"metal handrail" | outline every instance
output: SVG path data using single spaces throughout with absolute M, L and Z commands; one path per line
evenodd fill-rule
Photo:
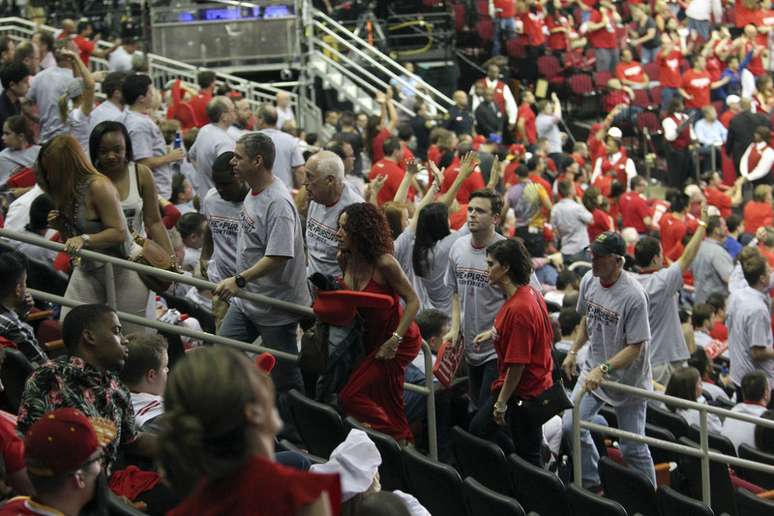
M 314 21 L 313 26 L 319 29 L 332 37 L 358 55 L 366 60 L 378 69 L 392 78 L 404 83 L 405 85 L 409 85 L 406 81 L 399 76 L 397 76 L 375 59 L 330 29 L 323 23 L 318 21 Z M 434 105 L 438 111 L 444 114 L 448 113 L 447 109 L 432 98 L 420 91 L 415 89 L 415 95 Z M 336 52 L 341 59 L 346 59 L 355 67 L 374 78 L 373 74 L 368 73 L 363 67 L 357 64 L 336 50 Z M 385 81 L 378 80 L 386 85 Z M 422 81 L 421 85 L 426 84 Z M 393 100 L 396 105 L 398 103 Z
M 298 355 L 267 348 L 254 343 L 250 344 L 224 337 L 177 326 L 123 312 L 116 311 L 118 317 L 131 323 L 149 327 L 169 333 L 191 337 L 207 342 L 231 346 L 247 351 L 258 353 L 267 352 L 281 359 L 298 362 Z M 159 269 L 112 256 L 88 250 L 82 249 L 75 256 L 102 262 L 108 267 L 117 266 L 153 276 L 214 291 L 216 284 L 211 282 Z M 430 455 L 434 460 L 438 459 L 436 416 L 432 364 L 432 352 L 428 344 L 422 340 L 422 349 L 425 367 L 425 386 L 404 383 L 404 389 L 426 395 L 428 426 L 428 438 Z M 307 316 L 315 317 L 311 308 L 240 290 L 236 296 L 261 304 Z M 57 251 L 64 251 L 64 245 L 41 237 L 0 228 L 0 238 L 6 238 Z M 33 296 L 65 306 L 76 306 L 82 303 L 52 294 L 28 288 Z
M 410 72 L 397 62 L 388 56 L 375 49 L 364 40 L 354 34 L 348 29 L 319 10 L 312 8 L 312 17 L 319 19 L 326 25 L 332 26 L 340 33 L 348 35 L 348 40 L 326 28 L 326 32 L 341 41 L 347 43 L 347 46 L 351 48 L 347 41 L 355 42 L 361 47 L 377 55 L 380 60 L 399 72 L 399 74 L 389 70 L 381 65 L 378 66 L 381 70 L 405 85 L 410 86 L 400 75 L 408 75 Z M 420 79 L 420 85 L 436 96 L 438 100 L 434 99 L 421 92 L 416 92 L 421 98 L 435 105 L 440 112 L 445 113 L 449 111 L 438 101 L 442 101 L 449 106 L 453 106 L 454 102 L 442 92 L 425 81 Z M 315 25 L 319 26 L 320 22 L 314 21 Z M 357 55 L 361 55 L 360 51 Z
M 291 103 L 297 106 L 298 100 L 298 94 L 266 84 L 254 82 L 231 74 L 215 71 L 217 78 L 231 85 L 238 85 L 237 89 L 242 89 L 247 97 L 256 97 L 249 100 L 260 101 L 257 99 L 273 99 L 273 96 L 280 92 L 288 93 Z M 198 67 L 182 62 L 173 60 L 154 53 L 146 53 L 151 76 L 156 68 L 167 74 L 173 74 L 187 78 L 187 84 L 196 85 L 196 74 L 206 68 Z M 16 30 L 30 37 L 36 30 L 43 30 L 54 33 L 60 29 L 46 25 L 38 25 L 26 19 L 15 17 L 0 18 L 0 31 Z M 91 58 L 98 69 L 107 69 L 107 60 L 97 57 Z M 97 45 L 104 50 L 110 48 L 112 44 L 101 39 Z M 22 39 L 18 35 L 16 39 Z
M 350 80 L 366 90 L 370 90 L 373 94 L 381 91 L 361 76 L 327 56 L 322 52 L 317 54 L 316 58 L 324 61 L 330 66 L 340 73 L 344 75 Z M 360 69 L 360 74 L 366 76 L 378 84 L 385 87 L 389 85 L 364 69 Z M 415 116 L 415 112 L 401 103 L 394 100 L 392 102 L 396 108 L 411 116 Z M 327 50 L 331 51 L 335 49 L 323 41 L 313 37 L 315 44 Z
M 725 409 L 683 399 L 611 381 L 603 381 L 602 386 L 620 392 L 666 403 L 673 406 L 700 411 L 700 440 L 698 449 L 664 440 L 641 435 L 581 420 L 579 409 L 581 401 L 587 392 L 584 388 L 577 394 L 572 411 L 573 481 L 577 486 L 582 486 L 582 457 L 580 439 L 580 429 L 582 428 L 617 437 L 696 457 L 701 459 L 702 491 L 702 500 L 707 506 L 711 506 L 710 477 L 710 460 L 736 466 L 774 474 L 774 466 L 748 460 L 715 452 L 709 449 L 707 414 L 711 413 L 774 429 L 774 421 L 735 412 Z

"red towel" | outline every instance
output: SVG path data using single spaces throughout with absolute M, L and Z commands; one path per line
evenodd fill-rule
M 141 470 L 135 466 L 131 465 L 124 470 L 114 472 L 110 479 L 109 486 L 112 491 L 118 496 L 123 496 L 133 501 L 139 495 L 154 488 L 160 482 L 161 478 L 159 474 L 155 472 Z

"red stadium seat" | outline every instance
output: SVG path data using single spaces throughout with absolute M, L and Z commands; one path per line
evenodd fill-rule
M 454 16 L 455 22 L 455 29 L 457 33 L 462 32 L 465 24 L 465 20 L 466 10 L 465 4 L 456 1 L 453 5 Z
M 646 128 L 651 135 L 659 133 L 661 130 L 661 125 L 658 114 L 653 111 L 647 110 L 640 113 L 637 117 L 637 121 L 636 126 L 639 132 L 643 132 Z
M 490 17 L 486 16 L 481 16 L 477 24 L 477 31 L 480 37 L 483 42 L 488 42 L 493 40 L 494 34 L 494 26 L 493 21 Z
M 594 72 L 594 84 L 596 88 L 601 89 L 606 89 L 608 82 L 612 77 L 612 73 L 604 71 Z
M 633 104 L 643 109 L 648 109 L 651 105 L 651 100 L 646 90 L 633 90 L 634 94 Z
M 538 58 L 537 62 L 537 66 L 539 74 L 549 80 L 551 80 L 562 72 L 561 64 L 556 56 L 552 55 L 543 55 Z
M 568 81 L 571 92 L 576 95 L 581 96 L 590 95 L 594 93 L 594 85 L 591 76 L 588 74 L 581 73 L 577 74 L 574 74 L 569 77 Z
M 11 176 L 5 185 L 10 188 L 21 188 L 34 187 L 36 180 L 35 173 L 32 168 L 24 168 Z
M 526 47 L 523 40 L 520 38 L 514 38 L 507 41 L 506 46 L 508 56 L 514 59 L 524 59 L 526 56 Z

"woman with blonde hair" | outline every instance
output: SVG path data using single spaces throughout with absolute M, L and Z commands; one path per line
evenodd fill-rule
M 92 166 L 77 140 L 70 135 L 62 134 L 57 136 L 42 146 L 37 161 L 37 178 L 43 190 L 53 198 L 55 209 L 49 213 L 49 223 L 65 240 L 65 251 L 72 254 L 84 249 L 124 258 L 129 244 L 129 235 L 117 192 L 111 181 Z M 86 304 L 93 303 L 107 304 L 109 286 L 104 263 L 85 259 L 77 259 L 65 294 L 66 298 Z M 116 308 L 120 311 L 131 313 L 142 317 L 153 316 L 149 312 L 149 292 L 136 272 L 119 267 L 113 267 L 114 292 L 119 293 L 116 297 Z M 145 330 L 140 326 L 125 324 L 124 331 L 128 332 Z M 69 312 L 69 308 L 62 307 L 62 319 Z
M 322 516 L 339 514 L 341 493 L 338 476 L 309 473 L 284 467 L 274 461 L 274 439 L 282 425 L 274 401 L 274 389 L 269 376 L 241 353 L 223 346 L 197 349 L 178 362 L 169 377 L 164 395 L 165 413 L 161 418 L 160 449 L 160 462 L 167 479 L 178 494 L 188 495 L 179 506 L 167 514 L 173 516 L 195 514 L 199 515 Z

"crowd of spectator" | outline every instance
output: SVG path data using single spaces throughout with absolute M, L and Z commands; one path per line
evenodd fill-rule
M 251 514 L 365 514 L 376 499 L 399 514 L 428 514 L 408 493 L 378 494 L 378 453 L 366 434 L 354 429 L 325 464 L 310 468 L 302 453 L 274 451 L 279 441 L 305 446 L 289 407 L 292 390 L 316 399 L 406 446 L 426 447 L 426 398 L 403 387 L 405 382 L 424 386 L 426 374 L 421 345 L 428 342 L 435 362 L 461 350 L 457 382 L 435 392 L 439 459 L 454 464 L 449 430 L 458 425 L 533 464 L 561 474 L 572 422 L 569 410 L 537 423 L 523 414 L 523 404 L 563 382 L 574 397 L 589 390 L 578 408 L 583 419 L 599 422 L 603 406 L 615 413 L 619 429 L 644 436 L 650 410 L 671 410 L 691 425 L 701 422 L 698 410 L 646 402 L 606 384 L 612 381 L 773 420 L 774 342 L 770 295 L 774 262 L 774 149 L 771 145 L 770 5 L 753 0 L 634 3 L 497 0 L 462 4 L 494 22 L 487 74 L 453 95 L 454 105 L 445 116 L 415 94 L 421 83 L 413 71 L 376 96 L 378 115 L 329 108 L 317 133 L 301 128 L 287 92 L 259 106 L 219 81 L 214 71 L 200 71 L 196 85 L 175 83 L 158 90 L 132 40 L 99 49 L 88 23 L 65 21 L 59 33 L 37 32 L 30 42 L 0 38 L 2 227 L 64 244 L 62 253 L 4 238 L 0 255 L 0 357 L 27 364 L 29 376 L 12 414 L 0 414 L 4 482 L 17 497 L 0 507 L 0 514 L 79 513 L 104 504 L 109 489 L 152 514 Z M 601 76 L 605 110 L 582 141 L 569 130 L 576 110 L 568 93 L 536 64 L 548 55 L 581 72 L 590 63 Z M 162 333 L 119 319 L 118 312 L 191 328 L 303 357 L 324 339 L 325 366 L 317 370 L 269 355 L 255 356 Z M 731 418 L 708 418 L 709 429 L 743 445 L 774 454 L 772 429 Z M 169 282 L 78 255 L 85 249 L 210 281 L 213 289 Z M 76 307 L 36 304 L 27 287 L 41 270 L 67 278 L 64 297 Z M 621 439 L 621 459 L 656 485 L 656 469 L 647 444 Z M 600 491 L 599 451 L 589 431 L 581 430 L 583 487 Z M 632 136 L 647 113 L 657 115 L 655 162 Z M 245 293 L 314 309 L 316 322 L 292 310 L 247 299 Z M 93 72 L 91 57 L 107 59 L 109 72 Z M 415 113 L 408 117 L 394 107 L 399 102 Z

